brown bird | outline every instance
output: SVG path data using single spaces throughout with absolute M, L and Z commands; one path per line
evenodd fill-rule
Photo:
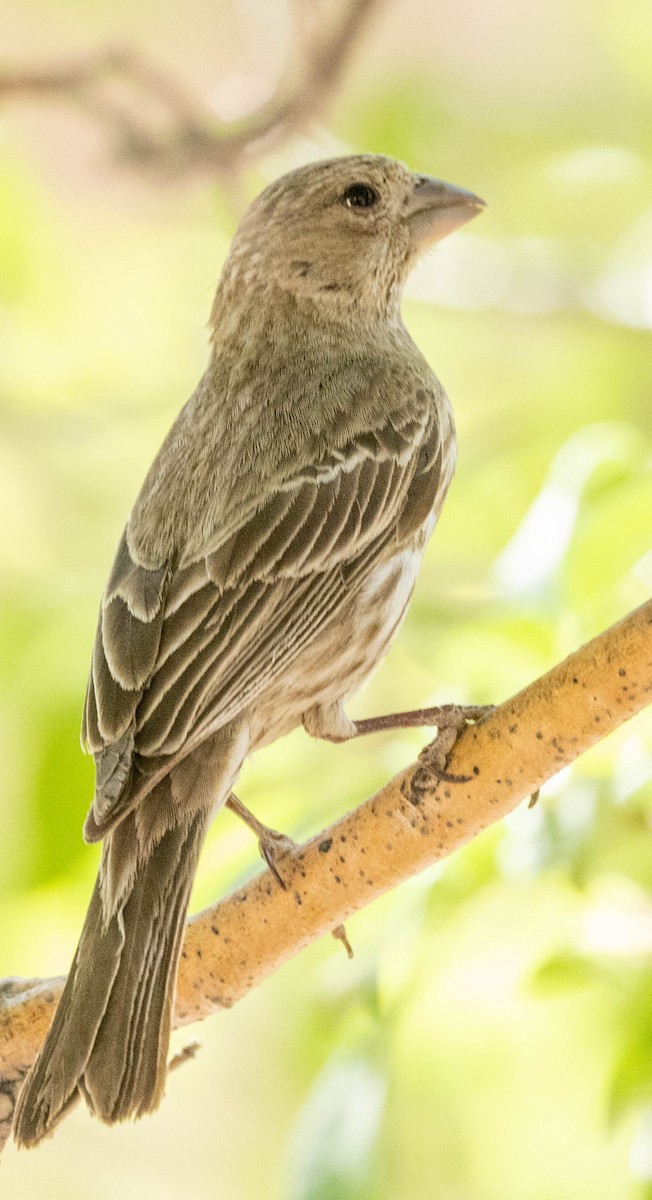
M 31 1146 L 48 1134 L 81 1092 L 94 1115 L 109 1123 L 153 1111 L 163 1095 L 177 968 L 186 910 L 202 843 L 213 814 L 228 798 L 246 755 L 302 724 L 311 735 L 340 741 L 357 733 L 342 704 L 380 661 L 405 614 L 424 549 L 449 487 L 455 460 L 454 424 L 448 398 L 401 322 L 400 301 L 405 278 L 419 253 L 476 215 L 484 204 L 470 192 L 415 173 L 387 157 L 361 155 L 310 164 L 274 182 L 254 201 L 241 222 L 222 273 L 211 315 L 212 353 L 207 371 L 168 434 L 129 516 L 103 598 L 83 719 L 83 740 L 96 759 L 96 793 L 83 830 L 86 841 L 104 840 L 100 870 L 72 966 L 51 1029 L 21 1092 L 13 1126 L 17 1143 Z

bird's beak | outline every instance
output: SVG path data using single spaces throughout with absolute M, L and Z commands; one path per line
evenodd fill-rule
M 485 206 L 485 202 L 470 191 L 427 176 L 416 176 L 413 193 L 407 201 L 406 212 L 413 248 L 418 252 L 439 241 L 476 216 Z

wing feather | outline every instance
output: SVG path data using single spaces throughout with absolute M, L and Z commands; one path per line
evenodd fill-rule
M 82 750 L 98 755 L 103 749 L 108 739 L 104 738 L 100 731 L 92 668 L 91 664 L 91 672 L 88 682 L 82 720 L 81 735 Z
M 116 596 L 123 600 L 133 616 L 146 623 L 151 622 L 161 607 L 167 572 L 165 568 L 150 570 L 135 562 L 128 547 L 125 530 L 122 535 L 106 589 L 104 603 L 109 604 Z
M 212 615 L 219 607 L 220 597 L 214 585 L 207 576 L 206 564 L 203 563 L 203 580 L 197 590 L 188 596 L 183 603 L 166 615 L 163 624 L 154 673 L 158 671 L 172 658 L 180 652 L 191 637 L 210 620 Z
M 91 678 L 89 682 L 89 696 L 87 700 L 87 714 L 89 729 L 93 731 L 93 744 L 96 740 L 95 729 L 101 739 L 101 746 L 120 739 L 132 723 L 140 695 L 140 690 L 126 689 L 113 676 L 105 654 L 102 633 L 101 620 L 94 644 Z

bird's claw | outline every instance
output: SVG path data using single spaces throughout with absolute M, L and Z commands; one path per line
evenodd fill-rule
M 482 720 L 493 710 L 494 706 L 461 706 L 452 704 L 441 707 L 437 737 L 423 749 L 419 756 L 418 765 L 412 777 L 410 798 L 412 803 L 419 803 L 420 795 L 431 790 L 438 782 L 461 783 L 470 782 L 471 776 L 453 773 L 447 770 L 449 756 L 460 735 L 467 726 L 468 722 Z
M 260 855 L 283 890 L 287 890 L 288 885 L 283 878 L 277 866 L 277 860 L 283 858 L 296 847 L 296 843 L 290 837 L 272 829 L 268 829 L 260 834 L 258 844 Z
M 296 847 L 296 843 L 288 836 L 265 825 L 253 815 L 232 792 L 226 802 L 226 806 L 247 825 L 257 838 L 259 851 L 261 856 L 283 890 L 287 890 L 287 886 L 278 869 L 277 860 L 284 857 Z

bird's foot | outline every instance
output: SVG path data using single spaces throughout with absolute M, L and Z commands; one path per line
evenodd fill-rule
M 425 747 L 419 755 L 419 764 L 412 777 L 411 784 L 411 797 L 417 804 L 421 793 L 429 791 L 439 782 L 462 783 L 470 781 L 470 776 L 452 773 L 447 770 L 449 756 L 460 735 L 470 722 L 481 721 L 493 710 L 494 706 L 466 706 L 451 704 L 435 709 L 421 711 L 436 715 L 437 735 L 434 741 Z
M 259 852 L 282 889 L 287 892 L 288 886 L 278 868 L 277 861 L 296 848 L 296 843 L 288 836 L 266 826 L 231 792 L 225 805 L 250 828 L 258 840 Z M 347 936 L 345 926 L 341 924 L 332 930 L 332 936 L 343 944 L 349 958 L 353 958 L 353 951 Z
M 248 826 L 257 838 L 260 854 L 283 890 L 287 890 L 287 885 L 278 868 L 277 861 L 283 858 L 296 847 L 296 843 L 288 836 L 265 825 L 257 819 L 253 813 L 243 805 L 232 792 L 226 802 L 226 806 Z

